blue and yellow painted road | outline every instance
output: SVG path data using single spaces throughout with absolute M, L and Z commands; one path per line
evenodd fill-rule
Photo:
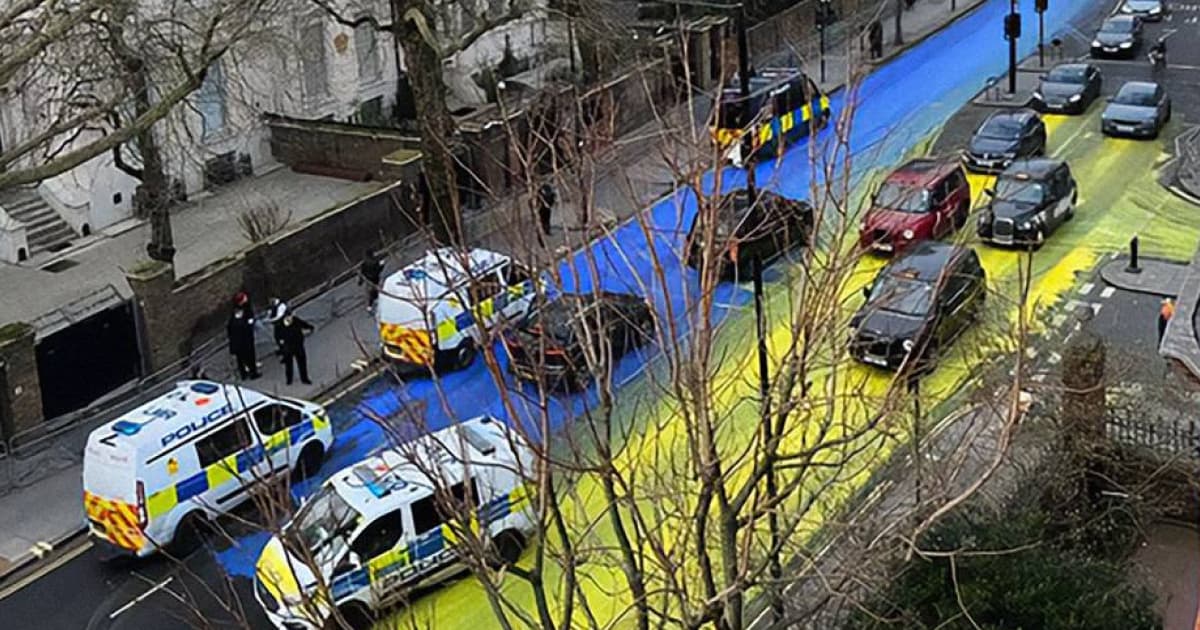
M 1081 204 L 1076 219 L 1059 230 L 1035 256 L 1034 299 L 1050 305 L 1074 283 L 1076 272 L 1089 268 L 1102 253 L 1119 248 L 1137 230 L 1150 253 L 1188 255 L 1195 244 L 1196 230 L 1188 219 L 1190 208 L 1161 189 L 1151 175 L 1162 159 L 1162 143 L 1107 140 L 1098 136 L 1095 107 L 1091 117 L 1050 120 L 1051 150 L 1070 160 L 1081 187 Z M 929 138 L 949 115 L 965 104 L 987 77 L 999 73 L 1004 67 L 1003 39 L 979 35 L 996 31 L 1008 6 L 1004 0 L 993 0 L 974 13 L 932 37 L 869 76 L 858 93 L 850 144 L 862 177 L 896 164 L 916 145 Z M 605 289 L 655 295 L 659 312 L 686 313 L 689 297 L 698 294 L 698 279 L 678 260 L 682 242 L 695 210 L 695 202 L 684 192 L 651 207 L 647 214 L 648 233 L 635 223 L 624 227 L 567 263 L 561 272 L 568 290 Z M 471 369 L 449 375 L 438 384 L 418 380 L 401 387 L 384 379 L 372 385 L 358 400 L 339 403 L 331 411 L 340 432 L 327 473 L 354 462 L 384 443 L 383 435 L 365 416 L 391 416 L 406 402 L 425 401 L 431 428 L 483 413 L 505 415 L 500 393 L 487 370 L 478 362 Z M 441 628 L 488 628 L 496 625 L 477 583 L 465 580 L 421 599 L 412 611 Z M 756 181 L 793 198 L 810 197 L 807 148 L 797 146 L 777 163 L 758 166 Z M 626 465 L 645 463 L 646 444 L 677 444 L 678 429 L 666 407 L 651 412 L 654 420 L 622 457 Z M 721 286 L 716 317 L 731 317 L 724 341 L 749 349 L 746 320 L 732 308 L 748 303 L 748 290 L 734 285 Z M 979 247 L 994 292 L 1011 294 L 1019 253 Z M 219 557 L 223 565 L 234 574 L 248 576 L 266 536 L 249 536 Z M 950 360 L 925 385 L 925 395 L 936 401 L 958 390 L 967 371 Z M 733 406 L 743 398 L 745 363 L 730 360 L 721 373 L 730 383 L 718 404 Z M 1047 32 L 1054 33 L 1086 6 L 1085 0 L 1053 2 L 1046 16 Z M 614 381 L 630 381 L 630 395 L 640 386 L 645 357 L 635 355 L 620 363 Z M 587 394 L 555 400 L 551 413 L 555 423 L 561 424 L 591 401 Z M 887 376 L 865 371 L 862 379 L 870 389 L 887 388 Z M 986 347 L 987 340 L 974 333 L 958 342 L 966 347 Z M 771 344 L 776 354 L 787 341 L 785 329 L 774 331 Z M 592 575 L 599 593 L 611 582 L 602 575 Z M 844 92 L 833 98 L 835 112 L 846 107 Z M 771 300 L 785 299 L 786 289 L 776 285 Z M 583 497 L 596 496 L 585 480 L 579 491 Z M 870 473 L 865 469 L 847 483 L 847 488 Z M 739 185 L 738 176 L 731 173 L 724 185 Z M 875 262 L 863 262 L 864 281 Z M 579 505 L 585 519 L 591 499 Z M 1021 8 L 1032 15 L 1032 0 L 1026 1 Z M 1034 42 L 1027 38 L 1021 45 L 1028 53 Z M 612 612 L 624 603 L 615 594 Z M 455 392 L 451 399 L 438 391 Z M 828 130 L 817 141 L 828 139 Z

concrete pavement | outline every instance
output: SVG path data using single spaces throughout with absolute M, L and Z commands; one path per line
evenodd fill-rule
M 370 327 L 370 321 L 360 303 L 356 307 L 355 286 L 341 285 L 328 298 L 314 306 L 302 305 L 299 311 L 302 317 L 311 318 L 322 325 L 309 338 L 310 362 L 314 370 L 314 383 L 312 391 L 298 387 L 283 391 L 292 395 L 307 396 L 329 385 L 329 381 L 356 373 L 352 362 L 364 359 L 362 347 L 352 343 L 357 336 L 361 341 L 364 325 Z M 613 161 L 621 167 L 608 175 L 608 184 L 596 183 L 597 190 L 608 190 L 614 200 L 624 199 L 624 203 L 606 210 L 617 220 L 631 215 L 649 201 L 666 191 L 652 185 L 644 186 L 644 194 L 630 196 L 628 183 L 632 174 L 644 174 L 661 165 L 663 158 L 639 143 L 629 143 L 626 152 L 619 154 Z M 906 41 L 920 41 L 921 35 L 937 30 L 949 21 L 942 2 L 917 2 L 917 7 L 928 5 L 934 8 L 921 10 L 930 21 L 922 24 L 915 19 L 906 19 Z M 568 201 L 563 204 L 550 250 L 557 252 L 564 247 L 571 248 L 571 238 L 579 236 L 564 217 L 571 217 L 574 209 Z M 281 369 L 276 362 L 264 359 L 264 378 L 253 385 L 269 390 L 280 385 Z M 510 224 L 529 216 L 521 203 L 513 203 L 510 211 L 514 219 Z M 408 254 L 403 252 L 397 254 L 391 269 L 402 263 Z M 327 347 L 336 358 L 331 359 L 324 354 L 318 356 L 317 349 Z M 220 358 L 208 369 L 219 370 L 224 359 Z M 62 499 L 77 503 L 79 494 Z M 643 178 L 650 184 L 658 184 L 659 180 Z M 9 499 L 0 496 L 0 507 Z M 48 494 L 33 492 L 44 499 Z

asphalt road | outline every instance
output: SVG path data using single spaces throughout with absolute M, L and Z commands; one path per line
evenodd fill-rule
M 187 621 L 191 606 L 179 602 L 191 594 L 207 618 L 226 620 L 243 613 L 258 628 L 263 621 L 249 590 L 248 568 L 262 542 L 262 536 L 239 538 L 238 547 L 194 554 L 181 569 L 158 560 L 115 567 L 98 563 L 95 550 L 86 550 L 0 601 L 0 619 L 16 628 L 176 628 Z M 1003 61 L 997 45 L 987 49 L 997 56 L 978 59 L 976 65 L 962 63 L 961 51 L 980 45 L 970 35 L 997 16 L 989 14 L 954 26 L 875 74 L 861 93 L 863 100 L 855 130 L 856 146 L 876 147 L 879 162 L 894 162 L 915 142 L 942 124 Z M 1145 148 L 1120 149 L 1121 160 L 1108 160 L 1104 142 L 1079 127 L 1084 121 L 1059 123 L 1054 136 L 1073 158 L 1103 162 L 1095 168 L 1079 171 L 1093 193 L 1084 193 L 1096 213 L 1090 222 L 1077 219 L 1073 231 L 1046 248 L 1051 285 L 1060 281 L 1052 275 L 1056 263 L 1076 251 L 1078 242 L 1089 238 L 1095 229 L 1107 229 L 1099 214 L 1103 206 L 1120 201 L 1128 188 L 1112 175 L 1121 174 L 1121 179 L 1150 173 L 1154 160 L 1147 161 Z M 411 385 L 403 394 L 377 388 L 350 402 L 332 415 L 341 434 L 335 460 L 326 466 L 329 472 L 360 458 L 371 445 L 382 443 L 379 435 L 361 422 L 362 407 L 386 416 L 407 399 L 433 396 L 430 386 Z M 479 402 L 497 398 L 488 376 L 477 369 L 451 376 L 443 386 L 456 393 L 452 411 L 462 416 L 492 410 Z M 758 182 L 770 182 L 791 196 L 807 196 L 808 180 L 801 151 L 793 151 L 780 169 L 789 171 L 787 179 L 761 167 Z M 642 243 L 641 250 L 654 249 L 665 259 L 681 229 L 677 208 L 655 208 L 652 219 L 657 230 L 654 244 Z M 613 242 L 597 246 L 601 258 L 612 248 L 637 253 L 635 275 L 643 276 L 649 258 L 637 248 L 636 238 L 617 236 L 631 241 L 618 248 Z M 228 571 L 234 575 L 230 587 L 237 596 L 234 614 L 216 600 L 230 601 L 221 576 Z M 617 281 L 627 282 L 627 268 L 603 269 L 605 289 Z M 744 291 L 733 285 L 720 302 L 734 304 L 745 301 Z M 945 67 L 936 86 L 920 73 L 930 66 Z M 642 366 L 632 363 L 622 366 L 621 378 L 637 379 Z M 557 414 L 561 421 L 580 400 L 569 400 Z M 449 608 L 479 603 L 451 599 Z M 683 272 L 675 266 L 668 271 L 680 283 Z M 1008 257 L 997 254 L 995 265 L 1005 265 Z M 678 300 L 677 293 L 663 299 Z M 435 403 L 434 414 L 443 413 Z M 1053 5 L 1060 11 L 1064 2 Z

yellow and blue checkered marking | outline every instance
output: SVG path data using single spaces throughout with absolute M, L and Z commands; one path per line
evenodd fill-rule
M 264 445 L 256 445 L 226 457 L 193 475 L 150 495 L 147 499 L 147 510 L 151 520 L 166 513 L 177 505 L 245 474 L 271 454 L 288 447 L 294 447 L 315 434 L 316 430 L 328 427 L 328 419 L 318 416 L 267 437 Z
M 750 132 L 753 143 L 753 149 L 757 150 L 769 145 L 776 140 L 793 134 L 798 135 L 806 134 L 809 129 L 809 122 L 814 119 L 813 104 L 806 104 L 801 107 L 758 124 Z M 713 129 L 713 136 L 721 146 L 728 145 L 744 135 L 741 129 Z M 816 101 L 818 114 L 831 114 L 830 99 L 826 96 L 822 96 Z
M 480 303 L 474 310 L 468 309 L 463 309 L 452 318 L 445 319 L 437 325 L 437 337 L 439 344 L 445 343 L 458 334 L 467 330 L 478 322 L 489 318 L 506 308 L 509 304 L 533 292 L 533 284 L 531 280 L 520 284 L 511 286 L 499 294 Z
M 442 553 L 450 552 L 458 540 L 452 526 L 443 524 L 402 547 L 390 550 L 367 561 L 366 566 L 336 578 L 330 588 L 335 601 L 341 600 L 383 578 L 399 573 L 402 579 L 416 578 L 424 566 L 424 562 Z M 525 485 L 520 485 L 512 491 L 495 499 L 482 507 L 479 513 L 485 522 L 497 521 L 525 508 L 529 504 L 530 488 Z

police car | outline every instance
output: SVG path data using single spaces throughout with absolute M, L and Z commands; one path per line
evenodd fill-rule
M 382 351 L 386 357 L 403 365 L 455 369 L 464 368 L 473 361 L 480 338 L 479 323 L 490 327 L 500 319 L 523 315 L 528 308 L 535 291 L 534 277 L 528 268 L 505 255 L 481 249 L 462 251 L 443 248 L 428 253 L 421 259 L 384 279 L 376 311 Z
M 293 519 L 267 544 L 256 565 L 255 594 L 274 626 L 287 630 L 305 630 L 329 627 L 331 619 L 344 621 L 354 628 L 368 628 L 380 610 L 400 602 L 411 589 L 443 580 L 461 569 L 455 547 L 466 527 L 490 540 L 497 565 L 516 562 L 535 526 L 529 508 L 533 455 L 517 435 L 501 422 L 485 416 L 451 426 L 348 467 L 332 476 L 299 510 Z M 465 527 L 455 515 L 469 511 L 474 515 Z M 445 509 L 451 497 L 464 511 Z
M 197 545 L 205 524 L 246 500 L 254 483 L 291 470 L 300 477 L 317 471 L 332 443 L 333 435 L 327 414 L 320 405 L 291 399 L 277 399 L 246 388 L 205 381 L 184 381 L 164 395 L 96 429 L 89 436 L 83 460 L 84 503 L 90 534 L 98 541 L 125 554 L 145 556 L 169 544 L 181 553 Z

